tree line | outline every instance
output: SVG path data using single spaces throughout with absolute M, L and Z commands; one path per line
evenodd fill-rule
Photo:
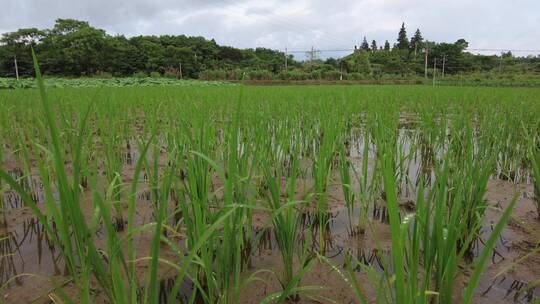
M 88 22 L 71 19 L 57 19 L 52 29 L 23 28 L 16 31 L 2 34 L 0 41 L 0 76 L 15 77 L 14 63 L 16 58 L 19 76 L 33 76 L 31 48 L 38 54 L 44 75 L 72 77 L 91 76 L 163 76 L 183 78 L 222 79 L 238 80 L 245 77 L 253 79 L 295 79 L 299 80 L 314 79 L 362 79 L 408 77 L 421 77 L 427 72 L 431 74 L 434 66 L 440 73 L 443 63 L 447 74 L 495 71 L 500 72 L 504 65 L 504 72 L 521 73 L 540 73 L 540 56 L 517 57 L 508 52 L 497 56 L 476 55 L 466 52 L 469 43 L 462 38 L 453 43 L 437 43 L 424 39 L 418 28 L 409 40 L 404 23 L 400 28 L 396 41 L 391 45 L 387 39 L 380 47 L 374 39 L 369 43 L 366 36 L 351 54 L 340 58 L 317 59 L 312 52 L 307 60 L 297 60 L 290 54 L 266 48 L 242 49 L 217 44 L 215 40 L 202 37 L 191 37 L 183 35 L 142 36 L 126 37 L 122 35 L 109 35 L 104 30 L 93 27 Z M 425 59 L 428 51 L 427 69 Z

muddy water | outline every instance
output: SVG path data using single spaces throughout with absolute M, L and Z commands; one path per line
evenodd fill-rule
M 474 299 L 474 303 L 532 303 L 540 298 L 540 288 L 524 289 L 528 284 L 540 278 L 540 253 L 516 265 L 502 275 L 495 276 L 535 248 L 540 241 L 540 221 L 536 220 L 531 185 L 497 179 L 500 175 L 494 172 L 494 178 L 490 181 L 486 198 L 492 206 L 506 207 L 516 189 L 522 193 L 514 210 L 514 218 L 504 230 L 498 241 Z M 47 278 L 52 277 L 62 281 L 65 270 L 60 250 L 48 241 L 42 225 L 23 204 L 19 196 L 10 189 L 3 193 L 3 201 L 6 218 L 6 226 L 0 230 L 0 285 L 7 285 L 3 298 L 9 303 L 27 303 L 35 300 L 39 303 L 48 303 L 46 295 L 52 287 Z M 383 271 L 390 260 L 391 236 L 388 221 L 388 214 L 383 202 L 373 202 L 366 210 L 357 208 L 350 215 L 346 207 L 339 183 L 335 183 L 328 189 L 329 201 L 329 221 L 324 255 L 342 271 L 345 255 L 354 256 L 361 264 L 370 266 L 379 271 Z M 354 295 L 337 271 L 325 264 L 318 264 L 302 279 L 303 284 L 323 287 L 315 296 L 301 296 L 300 303 L 325 303 L 324 298 L 334 299 L 337 303 L 354 303 Z M 254 219 L 256 230 L 263 235 L 249 257 L 249 267 L 245 271 L 246 276 L 259 269 L 272 269 L 277 271 L 281 270 L 281 256 L 267 218 L 263 215 L 255 214 Z M 434 180 L 434 174 L 429 168 L 429 163 L 420 153 L 406 156 L 407 160 L 403 165 L 400 194 L 405 202 L 415 196 L 415 186 L 421 174 L 429 187 L 429 180 Z M 258 282 L 241 293 L 241 303 L 258 303 L 271 293 L 279 291 L 281 287 L 275 276 L 263 273 L 264 283 Z M 141 225 L 153 221 L 153 210 L 149 202 L 151 193 L 143 187 L 138 193 L 137 223 Z M 499 216 L 498 212 L 491 210 L 486 213 L 485 226 L 481 232 L 482 238 L 474 243 L 472 260 L 477 257 Z M 24 179 L 23 186 L 34 191 L 32 198 L 42 209 L 44 197 L 42 185 L 37 177 Z M 170 296 L 168 292 L 172 285 L 172 270 L 164 268 L 159 270 L 162 278 L 160 298 L 163 302 Z M 362 162 L 363 141 L 361 137 L 351 145 L 350 160 L 360 169 Z M 402 129 L 398 140 L 402 151 L 409 151 L 416 135 L 413 131 Z M 150 235 L 143 235 L 137 239 L 137 256 L 147 256 L 151 241 Z M 126 170 L 123 175 L 127 181 L 138 156 L 136 151 L 127 151 L 124 159 Z M 301 231 L 305 234 L 311 232 L 316 240 L 316 232 L 311 229 L 315 216 L 308 212 L 303 215 Z M 365 212 L 369 221 L 363 234 L 353 233 L 352 228 L 357 222 L 361 212 Z M 186 280 L 177 299 L 178 303 L 183 303 L 188 299 L 193 286 Z M 369 295 L 375 296 L 360 266 L 356 266 L 359 278 Z M 375 165 L 375 152 L 369 148 L 368 173 L 370 181 Z M 92 213 L 91 203 L 88 198 L 83 198 L 82 210 L 88 217 Z M 136 269 L 144 279 L 146 265 L 142 262 Z M 171 260 L 177 259 L 172 252 L 163 251 L 162 256 Z M 22 171 L 15 169 L 10 171 L 14 178 L 23 177 Z M 97 242 L 103 244 L 103 234 L 98 230 Z M 316 250 L 321 246 L 314 241 L 312 248 Z
M 523 200 L 518 203 L 515 214 L 524 216 L 534 232 L 535 236 L 509 225 L 499 238 L 478 288 L 473 303 L 535 303 L 539 300 L 540 288 L 525 289 L 528 284 L 540 278 L 540 255 L 536 254 L 528 260 L 518 264 L 515 269 L 496 277 L 495 276 L 516 260 L 534 249 L 534 240 L 538 241 L 540 226 L 533 217 L 535 210 L 532 202 Z M 357 259 L 360 264 L 370 266 L 378 271 L 383 271 L 388 265 L 391 260 L 391 236 L 387 213 L 384 207 L 372 208 L 368 211 L 371 222 L 365 234 L 351 235 L 350 231 L 349 216 L 345 207 L 335 209 L 330 215 L 329 234 L 325 246 L 326 250 L 325 255 L 344 272 L 344 258 L 346 253 Z M 355 303 L 354 297 L 346 284 L 336 284 L 342 280 L 328 265 L 320 264 L 310 271 L 305 283 L 317 282 L 320 286 L 330 287 L 320 293 L 327 297 L 334 299 L 339 303 Z M 257 268 L 264 267 L 277 270 L 281 269 L 280 255 L 277 244 L 269 227 L 267 234 L 252 262 Z M 251 289 L 243 299 L 247 303 L 257 303 L 273 291 L 278 291 L 280 287 L 275 276 L 264 276 L 267 285 Z M 481 230 L 482 238 L 476 241 L 473 246 L 473 259 L 477 258 L 484 246 L 482 242 L 488 238 L 493 228 L 493 223 L 498 220 L 498 214 L 494 212 L 487 215 L 486 226 Z M 490 184 L 489 196 L 497 196 L 498 187 L 513 188 L 513 184 L 498 181 Z M 363 272 L 363 268 L 359 264 L 355 268 L 361 282 L 365 282 L 366 292 L 370 295 L 369 282 Z M 307 298 L 303 298 L 300 303 L 316 303 Z M 307 227 L 303 233 L 313 233 Z M 314 244 L 313 249 L 317 250 L 318 246 Z

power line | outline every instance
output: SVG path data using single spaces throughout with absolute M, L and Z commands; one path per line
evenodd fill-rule
M 467 51 L 493 51 L 508 52 L 506 51 L 515 52 L 523 52 L 536 53 L 534 52 L 540 53 L 540 49 L 537 50 L 533 49 L 480 49 L 472 49 L 468 48 L 464 50 Z M 323 52 L 337 52 L 354 51 L 354 49 L 352 48 L 345 48 L 341 49 L 318 49 L 318 51 Z M 311 51 L 308 49 L 303 50 L 299 49 L 294 49 L 292 50 L 288 50 L 289 53 L 303 53 Z
M 352 49 L 317 49 L 318 52 L 345 52 L 354 51 L 354 49 L 350 48 Z M 301 50 L 297 49 L 295 50 L 288 50 L 289 53 L 304 53 L 312 51 L 310 50 Z
M 471 48 L 467 48 L 466 51 L 482 51 L 501 52 L 509 51 L 512 52 L 523 52 L 536 53 L 540 53 L 540 49 L 494 49 L 484 48 L 486 49 L 478 48 L 479 49 Z

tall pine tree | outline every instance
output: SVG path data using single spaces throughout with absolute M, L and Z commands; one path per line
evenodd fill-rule
M 376 52 L 378 49 L 377 44 L 375 40 L 372 40 L 371 46 L 371 50 L 374 52 Z
M 423 42 L 424 40 L 419 29 L 417 29 L 414 35 L 411 39 L 410 43 L 410 47 L 412 51 L 419 52 L 423 49 Z
M 389 51 L 390 49 L 390 42 L 389 44 L 388 40 L 386 40 L 384 45 L 384 49 L 385 51 Z
M 370 48 L 366 38 L 365 36 L 363 39 L 363 41 L 360 47 L 360 48 L 366 51 L 370 51 Z
M 408 49 L 409 47 L 409 42 L 407 36 L 405 26 L 403 22 L 402 25 L 398 35 L 397 43 L 397 47 L 402 50 Z

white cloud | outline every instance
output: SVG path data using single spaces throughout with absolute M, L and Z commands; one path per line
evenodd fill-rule
M 132 36 L 143 34 L 175 34 L 198 35 L 216 39 L 218 43 L 240 47 L 267 47 L 283 49 L 286 45 L 289 49 L 308 49 L 312 46 L 321 49 L 352 48 L 355 44 L 359 44 L 365 35 L 370 42 L 373 38 L 381 45 L 387 40 L 395 42 L 401 22 L 405 22 L 410 35 L 419 27 L 426 39 L 452 42 L 460 38 L 466 39 L 473 48 L 540 49 L 540 31 L 536 30 L 540 22 L 540 3 L 536 0 L 456 0 L 450 1 L 402 0 L 297 0 L 293 1 L 281 0 L 200 0 L 78 0 L 4 0 L 0 14 L 0 31 L 4 32 L 23 27 L 49 28 L 56 18 L 74 18 L 89 21 L 93 26 L 106 29 L 110 33 Z

